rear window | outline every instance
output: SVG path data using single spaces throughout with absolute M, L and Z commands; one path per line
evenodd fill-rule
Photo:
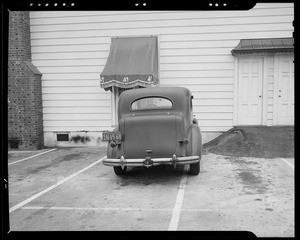
M 146 97 L 148 98 L 144 98 L 136 100 L 131 104 L 131 109 L 134 110 L 142 110 L 159 109 L 171 109 L 173 106 L 172 102 L 168 99 L 159 97 Z

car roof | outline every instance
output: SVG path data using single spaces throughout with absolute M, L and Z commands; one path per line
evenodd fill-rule
M 119 113 L 122 113 L 131 112 L 130 107 L 131 103 L 136 100 L 142 98 L 150 97 L 153 96 L 160 97 L 164 97 L 169 99 L 173 102 L 173 106 L 172 111 L 187 111 L 190 109 L 186 106 L 189 106 L 191 91 L 188 89 L 184 87 L 148 87 L 150 88 L 145 88 L 133 89 L 122 92 L 119 98 Z
M 155 96 L 168 97 L 166 98 L 176 99 L 178 98 L 182 100 L 182 98 L 191 95 L 190 90 L 184 87 L 150 87 L 148 88 L 144 88 L 134 89 L 128 90 L 123 92 L 120 97 L 122 96 L 123 100 L 127 99 L 134 100 L 142 97 Z

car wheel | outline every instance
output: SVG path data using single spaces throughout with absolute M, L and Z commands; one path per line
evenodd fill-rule
M 125 168 L 123 170 L 122 168 L 118 166 L 114 166 L 113 168 L 116 175 L 124 175 L 126 172 L 127 167 L 123 167 Z
M 191 164 L 190 165 L 190 174 L 194 175 L 198 175 L 200 171 L 200 160 L 199 162 Z

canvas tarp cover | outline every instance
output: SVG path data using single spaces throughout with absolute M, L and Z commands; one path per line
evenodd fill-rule
M 157 37 L 128 37 L 126 38 L 112 38 L 109 55 L 105 66 L 100 76 L 100 86 L 106 90 L 110 90 L 114 86 L 121 88 L 146 87 L 149 87 L 158 83 L 158 60 Z

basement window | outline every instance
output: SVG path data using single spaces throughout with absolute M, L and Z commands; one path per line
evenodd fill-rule
M 57 141 L 69 141 L 69 134 L 68 133 L 65 133 L 61 134 L 57 134 Z

